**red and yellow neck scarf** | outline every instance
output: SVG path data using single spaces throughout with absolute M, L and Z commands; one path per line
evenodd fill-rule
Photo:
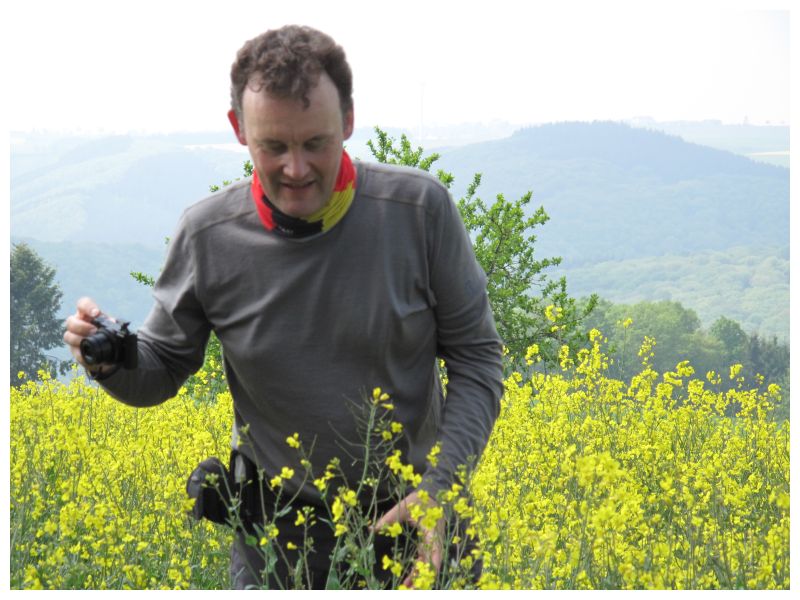
M 254 202 L 260 218 L 266 229 L 287 237 L 305 237 L 328 230 L 341 220 L 349 208 L 355 195 L 356 181 L 356 171 L 348 154 L 343 150 L 339 170 L 332 194 L 330 199 L 320 210 L 305 218 L 298 218 L 289 216 L 281 212 L 265 195 L 256 171 L 253 172 L 251 189 Z

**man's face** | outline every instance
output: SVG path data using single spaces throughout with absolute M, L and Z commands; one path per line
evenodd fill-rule
M 308 217 L 324 206 L 331 196 L 338 173 L 344 140 L 349 138 L 353 130 L 353 111 L 342 114 L 338 91 L 329 76 L 323 73 L 317 85 L 308 93 L 309 107 L 305 108 L 302 100 L 278 98 L 246 88 L 242 98 L 242 122 L 238 124 L 237 136 L 242 144 L 246 144 L 266 196 L 281 212 L 294 217 Z

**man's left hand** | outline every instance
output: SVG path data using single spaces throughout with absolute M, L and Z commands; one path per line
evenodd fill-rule
M 379 532 L 385 527 L 395 523 L 408 523 L 419 531 L 419 540 L 417 548 L 417 560 L 431 565 L 437 575 L 443 561 L 443 541 L 445 525 L 444 517 L 439 518 L 433 528 L 426 527 L 418 520 L 412 517 L 411 511 L 413 506 L 418 505 L 422 506 L 425 511 L 437 506 L 436 502 L 430 499 L 424 504 L 420 499 L 416 490 L 402 500 L 380 518 L 373 527 L 374 531 Z M 415 567 L 402 583 L 406 588 L 413 588 L 413 583 L 416 573 Z

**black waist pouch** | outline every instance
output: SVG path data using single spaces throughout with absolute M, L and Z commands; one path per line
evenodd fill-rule
M 220 524 L 227 524 L 229 519 L 229 509 L 234 492 L 234 483 L 230 472 L 217 457 L 212 457 L 201 462 L 194 470 L 187 481 L 186 490 L 189 497 L 194 499 L 194 504 L 191 511 L 192 516 L 198 520 L 204 518 Z
M 225 467 L 219 458 L 211 457 L 201 462 L 193 471 L 187 481 L 186 490 L 189 497 L 195 500 L 190 514 L 197 520 L 205 518 L 213 522 L 243 529 L 252 533 L 255 529 L 254 524 L 263 522 L 264 518 L 265 495 L 269 496 L 259 476 L 257 467 L 249 458 L 234 449 L 230 454 L 229 467 Z

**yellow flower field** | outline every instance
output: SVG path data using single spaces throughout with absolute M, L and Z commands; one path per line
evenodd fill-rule
M 473 484 L 484 539 L 488 542 L 485 585 L 515 588 L 582 588 L 689 589 L 730 588 L 789 589 L 789 424 L 769 421 L 770 406 L 780 392 L 776 385 L 765 390 L 745 389 L 744 380 L 737 380 L 738 388 L 726 393 L 714 392 L 719 376 L 710 372 L 704 379 L 692 379 L 693 369 L 683 362 L 674 371 L 660 375 L 649 368 L 651 340 L 643 348 L 643 370 L 627 383 L 603 378 L 608 359 L 602 353 L 600 332 L 592 331 L 593 349 L 582 352 L 575 364 L 561 363 L 568 377 L 537 374 L 527 380 L 515 373 L 506 383 L 503 411 Z M 733 368 L 730 375 L 735 380 L 739 369 Z M 738 416 L 724 416 L 738 408 Z
M 674 372 L 659 374 L 649 368 L 649 348 L 644 347 L 642 373 L 625 383 L 604 376 L 609 358 L 602 353 L 600 333 L 592 332 L 592 347 L 573 359 L 563 352 L 562 371 L 545 375 L 536 369 L 536 347 L 528 351 L 529 374 L 513 373 L 507 380 L 501 415 L 481 463 L 472 478 L 473 508 L 454 493 L 438 500 L 473 520 L 471 533 L 480 538 L 484 565 L 480 588 L 781 588 L 789 588 L 789 424 L 770 420 L 770 407 L 780 393 L 778 386 L 752 387 L 740 379 L 738 370 L 697 378 L 689 364 L 681 363 Z M 78 375 L 69 385 L 45 378 L 11 388 L 11 588 L 227 588 L 230 529 L 188 519 L 185 485 L 189 472 L 206 456 L 228 456 L 232 414 L 231 397 L 224 391 L 212 401 L 198 401 L 204 381 L 222 377 L 218 372 L 198 374 L 191 389 L 157 408 L 134 409 L 117 402 Z M 729 392 L 716 391 L 722 377 L 731 377 L 738 386 Z M 386 569 L 397 568 L 393 558 L 376 557 Z M 300 443 L 287 432 L 290 447 Z M 423 568 L 419 577 L 433 578 Z
M 117 402 L 80 376 L 67 385 L 45 378 L 11 390 L 11 588 L 88 588 L 92 589 L 207 588 L 225 587 L 230 540 L 224 531 L 205 521 L 199 524 L 183 515 L 188 505 L 185 487 L 187 477 L 200 460 L 213 455 L 226 457 L 229 452 L 232 405 L 229 397 L 221 396 L 216 403 L 197 406 L 185 393 L 153 409 L 135 409 Z

